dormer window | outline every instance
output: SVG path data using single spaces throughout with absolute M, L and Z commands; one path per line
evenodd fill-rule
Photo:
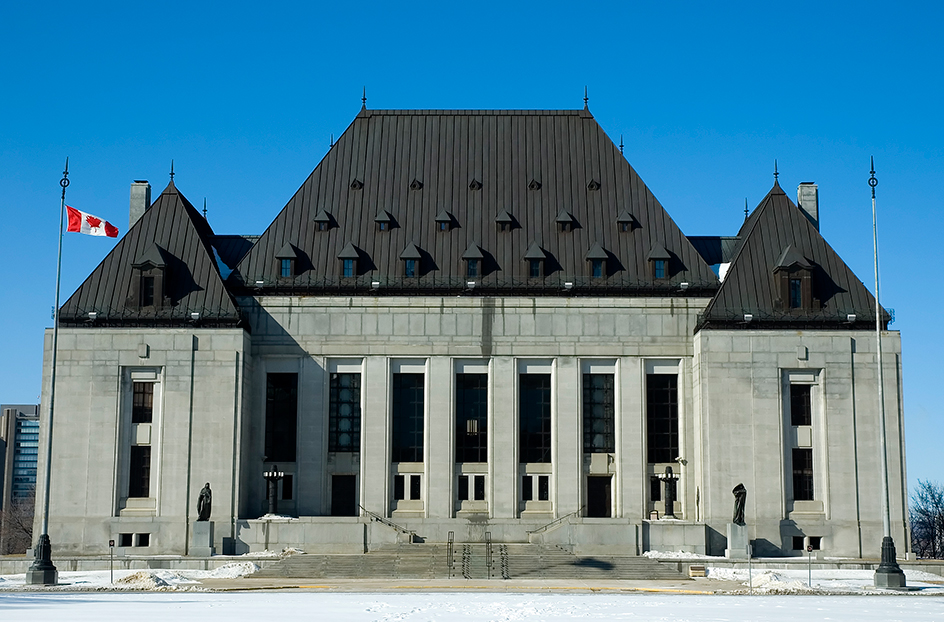
M 388 231 L 393 228 L 395 221 L 392 215 L 387 210 L 381 210 L 374 219 L 377 224 L 378 231 Z
M 531 278 L 538 278 L 542 276 L 542 265 L 543 261 L 539 259 L 528 259 L 528 276 Z
M 481 261 L 480 259 L 467 259 L 467 265 L 466 276 L 471 278 L 480 276 L 481 266 L 480 267 Z
M 503 210 L 496 216 L 495 221 L 499 231 L 503 232 L 512 230 L 515 220 L 507 210 Z
M 284 258 L 280 260 L 280 270 L 279 277 L 290 277 L 294 275 L 294 259 Z
M 313 219 L 317 231 L 329 231 L 335 223 L 332 215 L 322 208 L 315 216 Z
M 282 247 L 275 255 L 278 267 L 278 274 L 280 278 L 291 278 L 297 275 L 297 265 L 298 253 L 294 246 L 290 243 L 286 242 Z
M 342 259 L 342 277 L 351 277 L 355 276 L 356 270 L 356 259 Z
M 341 274 L 343 278 L 348 278 L 357 276 L 358 268 L 358 263 L 361 253 L 352 243 L 348 242 L 338 255 L 338 259 L 341 260 Z
M 482 275 L 482 263 L 485 256 L 480 247 L 473 240 L 460 258 L 466 261 L 466 276 L 470 278 L 478 277 Z
M 164 299 L 166 268 L 165 254 L 162 248 L 156 244 L 151 244 L 148 248 L 132 265 L 136 282 L 132 282 L 132 296 L 137 307 L 158 309 L 164 305 Z
M 536 242 L 532 242 L 524 255 L 524 259 L 527 265 L 527 270 L 528 278 L 539 278 L 545 276 L 544 263 L 547 258 L 547 254 Z
M 585 259 L 590 263 L 590 276 L 595 279 L 601 279 L 606 277 L 606 265 L 608 254 L 598 242 L 594 242 L 586 254 Z
M 780 308 L 793 311 L 804 310 L 810 310 L 818 307 L 819 302 L 813 298 L 813 264 L 809 261 L 792 245 L 788 245 L 781 254 L 774 268 L 775 291 L 778 298 L 775 302 Z
M 143 307 L 153 306 L 155 302 L 155 276 L 142 274 L 140 281 L 139 304 Z
M 556 221 L 558 224 L 560 232 L 571 232 L 574 228 L 575 219 L 572 214 L 567 211 L 562 209 L 556 217 Z
M 635 224 L 635 218 L 625 209 L 621 211 L 616 220 L 620 232 L 632 232 Z
M 422 253 L 414 243 L 410 243 L 400 254 L 400 259 L 403 260 L 403 274 L 405 278 L 416 278 L 420 276 Z
M 437 229 L 440 231 L 448 231 L 452 229 L 455 222 L 455 220 L 452 215 L 444 209 L 439 212 L 435 218 L 437 225 Z
M 412 259 L 404 259 L 404 276 L 409 278 L 413 278 L 417 276 L 417 268 L 418 260 Z
M 647 258 L 651 267 L 651 275 L 654 280 L 661 280 L 670 278 L 670 264 L 671 256 L 664 246 L 657 244 L 651 248 Z

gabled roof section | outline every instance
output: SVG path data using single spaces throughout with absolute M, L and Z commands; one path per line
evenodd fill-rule
M 287 242 L 275 253 L 274 257 L 277 259 L 298 259 L 298 253 L 296 249 L 292 243 Z
M 670 260 L 671 256 L 663 244 L 658 243 L 653 245 L 647 255 L 647 260 Z
M 601 259 L 607 259 L 608 257 L 607 253 L 603 248 L 598 242 L 594 242 L 586 254 L 585 257 L 586 260 Z
M 697 330 L 716 328 L 862 328 L 874 326 L 875 301 L 872 295 L 776 182 L 771 190 L 745 222 L 739 233 L 740 244 L 719 290 L 703 314 Z M 811 272 L 813 306 L 805 309 L 782 308 L 775 269 L 800 265 Z M 749 324 L 744 321 L 745 313 L 753 316 Z M 855 320 L 850 323 L 849 315 L 855 315 Z M 886 323 L 890 317 L 883 311 Z
M 337 258 L 340 259 L 358 259 L 360 255 L 356 247 L 352 243 L 348 242 L 340 252 L 338 253 Z
M 60 312 L 62 325 L 88 326 L 88 312 L 96 312 L 95 326 L 120 325 L 191 325 L 191 313 L 200 313 L 199 326 L 242 326 L 241 317 L 237 305 L 222 281 L 211 242 L 215 236 L 207 221 L 177 189 L 172 180 L 159 196 L 63 305 Z M 164 291 L 168 304 L 159 308 L 140 308 L 134 303 L 141 270 L 133 267 L 154 264 L 158 261 L 165 262 Z
M 422 258 L 422 254 L 420 250 L 414 243 L 410 242 L 402 251 L 399 256 L 400 259 L 413 259 L 418 260 Z
M 350 292 L 377 295 L 371 283 L 380 282 L 381 293 L 466 291 L 466 264 L 461 257 L 473 240 L 487 252 L 490 268 L 475 288 L 474 296 L 516 292 L 558 296 L 575 294 L 678 296 L 680 282 L 690 283 L 685 296 L 709 296 L 718 288 L 718 279 L 588 110 L 374 110 L 362 109 L 239 264 L 227 282 L 242 293 L 263 294 L 280 292 L 287 286 L 278 277 L 272 256 L 286 241 L 293 241 L 312 266 L 292 281 L 291 292 Z M 355 279 L 343 279 L 336 256 L 349 241 L 371 258 L 371 267 Z M 586 277 L 585 252 L 595 242 L 609 252 L 615 269 L 605 280 Z M 671 254 L 673 269 L 669 278 L 654 279 L 646 255 L 657 241 Z M 411 242 L 423 250 L 424 273 L 416 278 L 402 279 L 401 251 Z M 541 279 L 530 278 L 524 257 L 532 240 L 539 240 L 550 262 Z M 380 209 L 395 215 L 397 226 L 379 233 L 375 220 Z M 436 221 L 445 211 L 454 227 L 448 235 L 441 235 Z M 633 228 L 625 232 L 616 220 L 623 211 L 633 216 Z M 331 217 L 330 227 L 320 232 L 314 220 L 322 211 Z M 564 232 L 556 218 L 563 209 L 565 221 L 580 224 Z M 351 189 L 352 178 L 363 182 L 362 189 Z M 481 189 L 470 191 L 470 179 L 482 184 Z M 562 293 L 565 281 L 576 290 Z
M 474 259 L 483 259 L 484 255 L 480 247 L 473 241 L 462 255 L 461 258 L 465 260 Z
M 527 260 L 534 259 L 543 260 L 547 258 L 547 254 L 546 253 L 537 242 L 532 242 L 529 246 L 523 258 Z

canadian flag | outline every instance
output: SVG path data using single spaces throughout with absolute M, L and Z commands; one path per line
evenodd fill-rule
M 117 237 L 119 232 L 117 228 L 108 222 L 91 214 L 80 211 L 70 206 L 66 206 L 68 214 L 68 224 L 67 231 L 97 236 Z

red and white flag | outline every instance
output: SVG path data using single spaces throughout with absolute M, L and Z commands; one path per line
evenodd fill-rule
M 105 236 L 114 238 L 118 236 L 118 229 L 108 222 L 102 219 L 88 213 L 82 212 L 70 206 L 66 206 L 68 214 L 68 223 L 67 232 L 76 232 L 96 236 Z

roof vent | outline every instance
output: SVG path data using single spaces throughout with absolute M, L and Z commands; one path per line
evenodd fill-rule
M 475 179 L 473 179 L 469 185 L 470 190 L 474 191 L 481 190 L 483 186 L 483 184 L 479 181 Z
M 355 179 L 351 182 L 350 186 L 352 190 L 359 190 L 363 189 L 364 185 L 360 180 L 356 179 Z
M 587 188 L 590 191 L 595 191 L 600 190 L 601 186 L 600 182 L 599 182 L 595 180 L 592 180 L 588 183 Z
M 420 180 L 414 178 L 411 182 L 409 186 L 411 190 L 419 190 L 423 188 L 423 183 L 419 181 Z
M 540 190 L 542 186 L 540 182 L 534 179 L 533 179 L 528 183 L 528 188 L 531 190 Z

